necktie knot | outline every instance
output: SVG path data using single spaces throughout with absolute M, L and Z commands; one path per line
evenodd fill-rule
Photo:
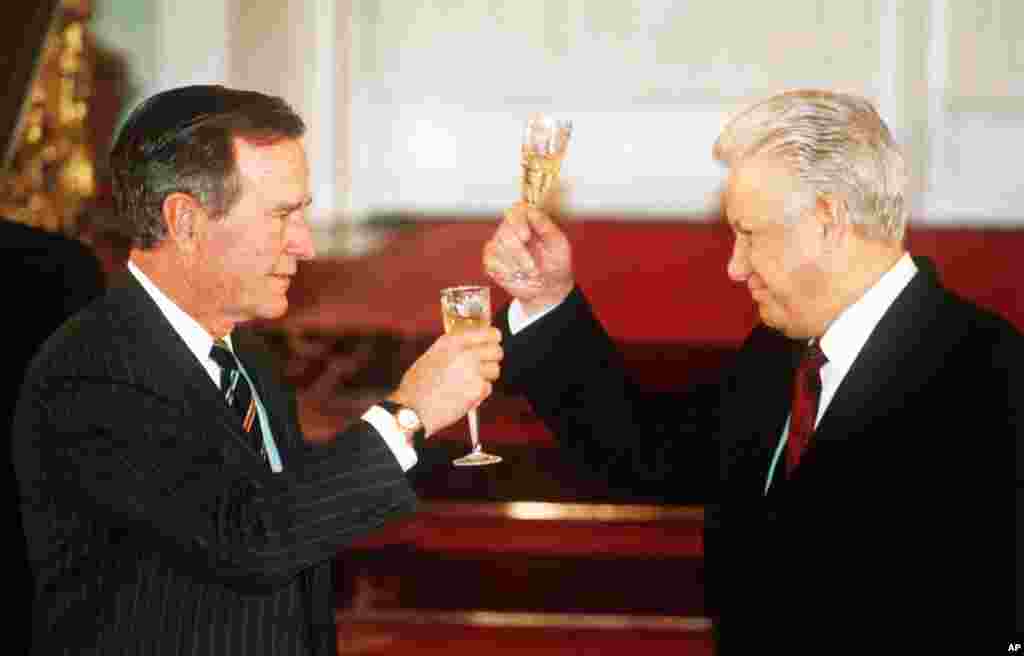
M 802 356 L 798 369 L 798 376 L 803 378 L 803 383 L 817 395 L 820 391 L 821 384 L 820 377 L 820 369 L 829 361 L 816 340 L 808 345 Z
M 213 360 L 223 369 L 230 372 L 237 370 L 238 364 L 234 355 L 226 343 L 223 339 L 217 339 L 212 346 L 209 354 L 211 359 Z
M 792 406 L 786 456 L 787 472 L 792 472 L 798 464 L 804 452 L 808 447 L 814 430 L 818 409 L 821 388 L 820 369 L 828 360 L 815 339 L 805 350 L 799 363 L 793 385 Z
M 819 370 L 822 366 L 828 362 L 827 357 L 822 350 L 818 341 L 816 340 L 807 345 L 802 361 L 806 362 L 808 367 L 813 367 L 815 371 Z

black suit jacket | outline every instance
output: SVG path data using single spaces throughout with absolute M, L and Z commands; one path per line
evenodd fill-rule
M 3 479 L 1 521 L 11 539 L 8 544 L 5 572 L 5 588 L 12 599 L 31 600 L 33 586 L 25 552 L 17 486 L 10 458 L 9 438 L 15 405 L 26 367 L 44 340 L 68 318 L 104 291 L 104 275 L 99 261 L 89 249 L 79 241 L 35 227 L 0 218 L 0 279 L 7 282 L 12 299 L 30 306 L 12 306 L 18 313 L 17 319 L 5 322 L 4 362 L 0 379 L 0 433 L 5 441 L 0 462 L 0 475 Z M 31 634 L 31 603 L 13 603 L 7 617 L 10 629 L 5 638 L 5 651 L 12 654 L 27 654 Z
M 322 655 L 336 653 L 332 559 L 340 546 L 413 509 L 416 499 L 398 463 L 374 428 L 359 421 L 325 446 L 303 442 L 292 395 L 251 353 L 239 353 L 266 404 L 285 469 L 276 475 L 248 444 L 232 411 L 223 403 L 216 385 L 140 285 L 127 274 L 122 284 L 67 323 L 45 345 L 30 367 L 14 424 L 14 460 L 23 496 L 23 511 L 30 556 L 37 578 L 34 652 L 40 654 Z
M 754 329 L 721 379 L 676 395 L 650 395 L 629 379 L 610 341 L 579 288 L 549 316 L 504 340 L 503 382 L 527 395 L 533 407 L 571 454 L 616 485 L 666 501 L 701 500 L 706 506 L 704 586 L 709 613 L 716 617 L 720 653 L 799 653 L 856 645 L 880 654 L 894 641 L 928 645 L 939 634 L 946 640 L 964 627 L 994 626 L 1009 632 L 1007 608 L 1014 604 L 1010 528 L 1016 521 L 1005 461 L 1020 454 L 1024 338 L 1009 323 L 958 298 L 941 287 L 929 262 L 920 260 L 919 271 L 883 317 L 835 394 L 798 469 L 787 480 L 781 466 L 766 495 L 766 478 L 790 408 L 790 391 L 800 345 L 763 326 Z

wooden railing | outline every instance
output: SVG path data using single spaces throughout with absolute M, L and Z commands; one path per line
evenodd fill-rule
M 540 502 L 475 503 L 469 502 L 428 502 L 415 517 L 363 540 L 339 554 L 338 600 L 339 647 L 342 653 L 422 654 L 447 649 L 447 653 L 491 653 L 710 654 L 710 621 L 704 616 L 703 589 L 702 507 L 625 504 L 595 504 Z

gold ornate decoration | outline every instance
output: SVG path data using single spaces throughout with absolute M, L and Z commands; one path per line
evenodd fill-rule
M 24 223 L 69 234 L 76 233 L 76 218 L 96 193 L 95 156 L 87 124 L 93 87 L 92 48 L 86 24 L 92 12 L 88 0 L 62 0 L 42 53 L 10 170 L 0 180 L 0 215 Z

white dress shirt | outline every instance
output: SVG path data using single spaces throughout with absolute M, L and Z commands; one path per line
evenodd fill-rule
M 918 270 L 910 255 L 905 253 L 862 297 L 843 311 L 832 323 L 821 338 L 819 344 L 828 361 L 820 371 L 822 386 L 815 426 L 824 414 L 840 384 L 847 374 L 873 330 L 894 301 L 909 283 Z
M 510 305 L 507 315 L 510 331 L 513 336 L 552 311 L 562 303 L 557 303 L 547 307 L 528 318 L 519 300 L 515 298 Z
M 221 368 L 209 355 L 214 342 L 213 337 L 195 320 L 157 287 L 133 262 L 129 261 L 126 267 L 152 298 L 172 326 L 203 366 L 215 384 L 219 389 Z M 381 407 L 373 406 L 361 417 L 378 431 L 398 461 L 404 471 L 408 471 L 418 460 L 416 452 L 408 443 L 404 434 L 398 427 L 392 415 Z M 224 339 L 232 349 L 231 336 L 227 335 Z

